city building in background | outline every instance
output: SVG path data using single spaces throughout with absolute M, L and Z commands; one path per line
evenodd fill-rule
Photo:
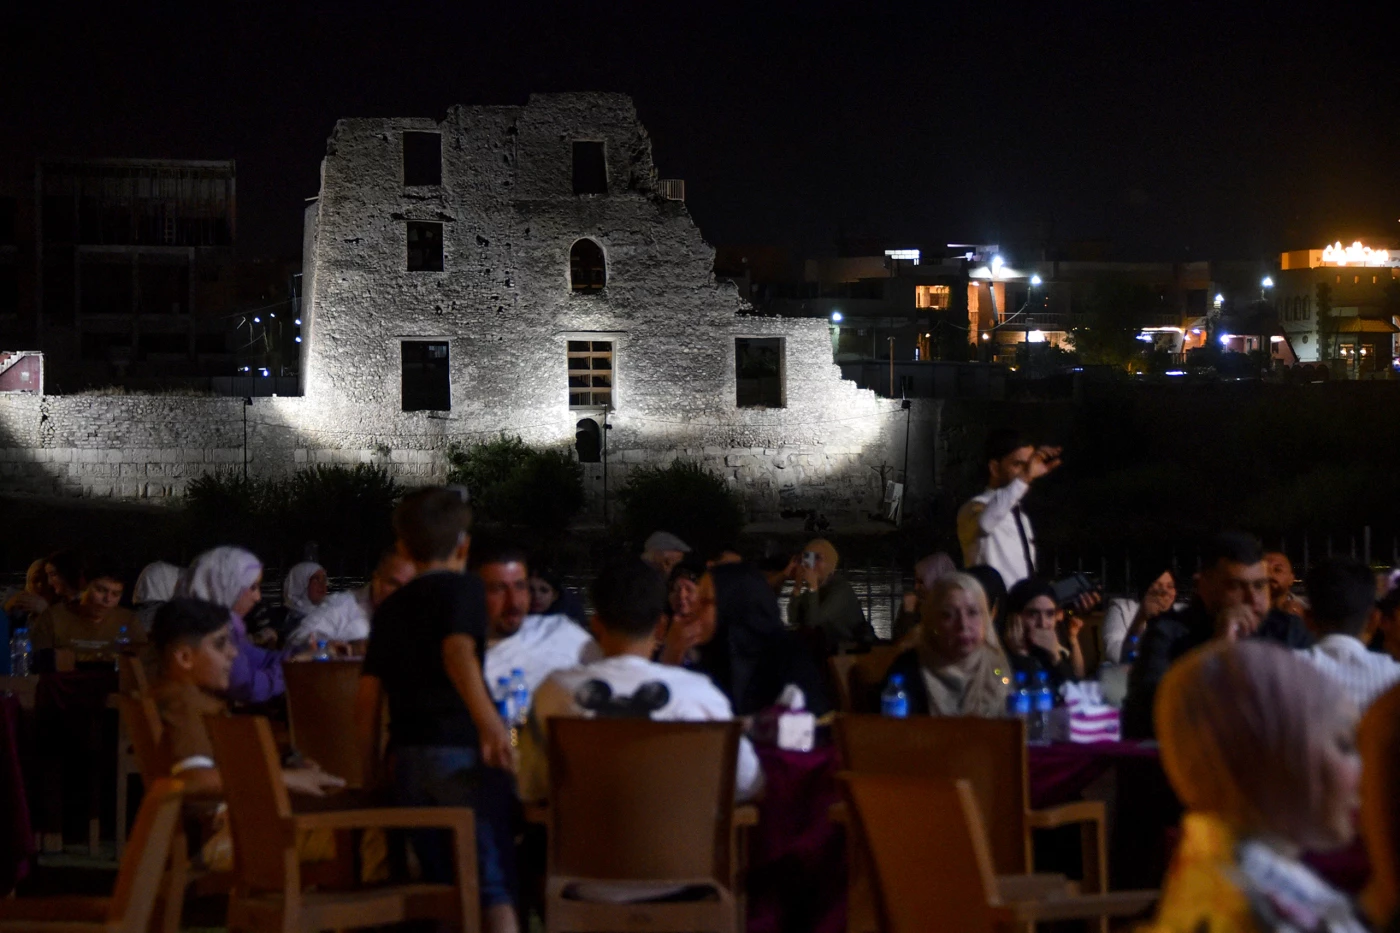
M 273 379 L 284 394 L 296 393 L 298 259 L 245 259 L 237 252 L 236 170 L 232 160 L 200 161 L 152 159 L 41 159 L 36 163 L 30 198 L 14 192 L 0 199 L 0 345 L 35 349 L 44 353 L 46 391 L 63 393 L 112 387 L 159 390 L 184 389 L 222 394 L 254 394 L 244 382 L 253 377 Z
M 1340 241 L 1322 248 L 1283 252 L 1273 291 L 1278 318 L 1287 340 L 1301 362 L 1337 364 L 1347 375 L 1365 379 L 1392 373 L 1397 355 L 1396 336 L 1400 329 L 1400 253 L 1392 242 L 1385 247 L 1355 241 L 1349 246 Z

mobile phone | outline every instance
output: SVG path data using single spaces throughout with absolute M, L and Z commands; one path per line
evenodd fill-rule
M 1062 608 L 1071 605 L 1083 595 L 1094 592 L 1098 587 L 1083 573 L 1077 572 L 1052 584 L 1056 605 Z
M 816 564 L 816 553 L 811 551 L 804 551 L 801 560 L 802 566 L 809 569 L 814 568 Z

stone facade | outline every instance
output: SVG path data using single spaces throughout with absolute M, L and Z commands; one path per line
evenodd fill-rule
M 319 197 L 305 212 L 304 398 L 257 399 L 245 412 L 242 400 L 145 397 L 6 398 L 0 408 L 0 446 L 11 449 L 3 471 L 78 494 L 178 496 L 190 477 L 213 467 L 242 467 L 243 415 L 249 416 L 249 469 L 272 475 L 314 462 L 383 462 L 407 482 L 441 478 L 447 447 L 508 433 L 537 445 L 572 447 L 580 419 L 607 420 L 608 484 L 615 491 L 635 466 L 688 458 L 723 473 L 745 493 L 754 518 L 816 507 L 832 517 L 877 509 L 883 475 L 902 464 L 907 418 L 936 433 L 937 404 L 919 403 L 911 414 L 841 378 L 825 322 L 754 315 L 731 284 L 714 280 L 712 253 L 681 201 L 666 199 L 657 181 L 648 138 L 628 97 L 612 93 L 533 96 L 524 107 L 455 107 L 441 123 L 426 119 L 345 119 L 337 123 L 328 144 Z M 403 341 L 447 343 L 451 407 L 432 411 L 403 411 Z M 738 407 L 735 339 L 780 339 L 782 407 Z M 612 350 L 611 410 L 571 408 L 569 345 L 580 340 L 607 342 Z M 404 185 L 404 132 L 441 134 L 441 184 Z M 607 174 L 607 193 L 573 194 L 573 142 L 602 142 Z M 585 237 L 602 248 L 607 286 L 587 294 L 571 289 L 570 250 Z M 442 271 L 408 271 L 408 224 L 441 224 Z M 922 443 L 911 452 L 914 495 L 931 475 Z M 603 465 L 588 465 L 587 477 L 595 504 L 601 496 Z

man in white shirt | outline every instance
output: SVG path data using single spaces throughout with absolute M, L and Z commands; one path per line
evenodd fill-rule
M 484 662 L 485 682 L 493 689 L 500 678 L 509 678 L 515 669 L 521 669 L 531 696 L 551 672 L 599 659 L 602 655 L 591 635 L 566 615 L 529 615 L 530 601 L 528 560 L 523 551 L 512 547 L 484 548 L 476 562 L 476 572 L 484 585 L 487 611 L 488 639 Z
M 321 639 L 334 643 L 351 644 L 367 640 L 374 611 L 389 596 L 414 578 L 416 572 L 413 564 L 394 549 L 384 554 L 366 585 L 360 589 L 330 594 L 304 618 L 286 642 L 290 645 L 312 644 Z
M 963 505 L 958 514 L 957 526 L 966 568 L 986 564 L 999 572 L 1007 590 L 1022 580 L 1035 575 L 1035 538 L 1029 519 L 1021 512 L 1020 503 L 1034 481 L 1059 467 L 1061 447 L 1036 447 L 1026 442 L 1019 433 L 1011 429 L 998 429 L 989 436 L 986 449 L 986 460 L 989 476 L 988 489 Z
M 519 782 L 521 800 L 539 800 L 547 798 L 546 721 L 554 716 L 631 715 L 669 721 L 716 721 L 733 719 L 729 701 L 707 677 L 680 667 L 656 663 L 650 660 L 661 635 L 667 596 L 666 582 L 655 569 L 634 558 L 605 570 L 596 581 L 593 592 L 596 614 L 591 624 L 605 659 L 554 673 L 536 691 L 527 728 L 521 738 Z M 736 781 L 738 799 L 752 799 L 762 788 L 763 776 L 755 751 L 747 738 L 741 736 Z
M 1385 654 L 1369 651 L 1359 637 L 1375 610 L 1375 585 L 1373 573 L 1362 563 L 1353 559 L 1330 559 L 1322 562 L 1308 573 L 1306 583 L 1309 607 L 1306 611 L 1309 624 L 1320 637 L 1315 647 L 1299 650 L 1299 654 L 1340 685 L 1362 713 L 1377 698 L 1400 680 L 1400 663 Z

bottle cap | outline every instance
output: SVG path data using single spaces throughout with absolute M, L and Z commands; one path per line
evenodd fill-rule
M 904 674 L 897 673 L 890 676 L 890 680 L 891 684 L 898 687 L 902 687 L 904 684 Z
M 519 668 L 513 668 L 511 672 L 511 676 L 523 676 L 523 669 Z
M 1018 684 L 1025 684 L 1027 681 L 1027 674 L 1023 671 L 1015 671 L 1015 678 Z

